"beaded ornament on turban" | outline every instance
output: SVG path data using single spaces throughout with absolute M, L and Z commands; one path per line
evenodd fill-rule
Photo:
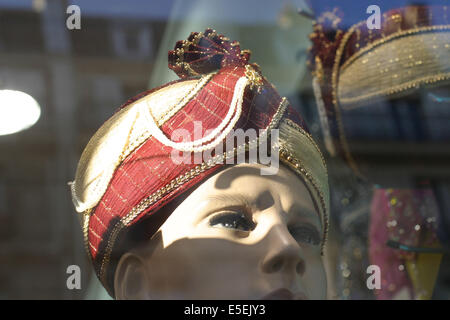
M 321 220 L 325 236 L 328 224 L 329 198 L 327 170 L 321 152 L 311 137 L 302 118 L 265 78 L 256 64 L 249 63 L 250 51 L 241 51 L 239 43 L 228 39 L 208 28 L 204 33 L 192 33 L 187 40 L 177 42 L 174 50 L 169 52 L 169 66 L 181 79 L 141 94 L 125 103 L 95 134 L 86 147 L 80 159 L 72 189 L 73 202 L 77 211 L 82 215 L 85 245 L 98 277 L 110 294 L 114 295 L 113 279 L 117 261 L 127 248 L 123 244 L 133 231 L 135 226 L 150 222 L 150 226 L 144 228 L 148 240 L 164 222 L 164 218 L 158 219 L 163 209 L 200 184 L 219 170 L 233 161 L 226 161 L 265 144 L 257 142 L 269 137 L 272 129 L 278 129 L 279 137 L 269 151 L 277 154 L 281 163 L 294 171 L 308 188 Z M 254 141 L 245 140 L 222 153 L 215 153 L 215 147 L 224 143 L 228 132 L 239 129 L 254 129 L 259 134 Z M 172 134 L 181 129 L 195 137 L 192 141 L 171 141 Z M 177 163 L 170 157 L 174 151 L 187 153 L 192 161 Z M 209 150 L 212 157 L 203 161 L 194 161 L 196 155 Z M 200 138 L 196 138 L 197 123 L 201 124 Z

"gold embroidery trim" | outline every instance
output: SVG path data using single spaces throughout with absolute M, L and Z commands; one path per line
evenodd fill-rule
M 167 109 L 161 116 L 157 123 L 160 125 L 164 124 L 167 121 L 176 113 L 187 104 L 208 84 L 212 77 L 218 73 L 218 71 L 215 71 L 203 76 L 199 79 L 198 83 L 187 92 L 185 96 L 184 96 L 173 106 Z M 146 99 L 146 103 L 148 106 L 148 102 Z
M 106 267 L 109 263 L 111 252 L 112 254 L 112 249 L 118 235 L 122 228 L 132 222 L 138 215 L 144 211 L 151 205 L 173 190 L 177 187 L 191 180 L 206 170 L 211 168 L 232 156 L 234 157 L 237 150 L 238 152 L 246 147 L 247 143 L 244 144 L 234 148 L 234 149 L 217 156 L 199 165 L 174 179 L 169 183 L 152 194 L 148 197 L 144 199 L 125 216 L 118 222 L 114 226 L 109 237 L 100 268 L 99 277 L 106 286 Z M 288 106 L 287 99 L 283 97 L 270 123 L 260 136 L 260 137 L 266 134 L 270 130 L 277 127 Z
M 88 259 L 92 262 L 93 262 L 91 252 L 90 254 L 89 245 L 90 244 L 88 236 L 89 234 L 89 230 L 90 214 L 91 216 L 92 209 L 87 209 L 89 210 L 84 211 L 82 215 L 83 226 L 82 229 L 84 241 L 84 246 L 88 256 Z
M 354 104 L 354 101 L 365 101 L 369 99 L 376 99 L 382 96 L 389 95 L 394 95 L 398 93 L 406 91 L 413 88 L 418 88 L 419 86 L 424 84 L 429 85 L 438 82 L 446 81 L 450 79 L 450 74 L 443 73 L 439 73 L 434 75 L 421 77 L 412 81 L 405 83 L 401 86 L 397 86 L 395 89 L 391 89 L 383 91 L 372 93 L 359 96 L 357 99 L 352 99 Z M 344 110 L 349 110 L 358 108 L 358 106 L 353 106 L 352 105 L 343 107 Z M 348 100 L 350 104 L 350 99 L 348 99 Z
M 249 81 L 250 83 L 250 89 L 256 88 L 258 93 L 260 93 L 263 83 L 263 78 L 251 65 L 247 64 L 245 66 L 245 75 Z
M 311 143 L 315 148 L 319 154 L 321 158 L 323 164 L 326 170 L 327 175 L 328 174 L 326 162 L 320 149 L 314 140 L 311 135 L 298 125 L 296 123 L 289 119 L 285 119 L 284 122 L 291 127 L 299 131 L 305 136 L 306 136 Z
M 450 30 L 450 25 L 438 25 L 436 26 L 420 27 L 415 29 L 405 30 L 392 34 L 384 38 L 379 39 L 370 44 L 366 46 L 362 49 L 349 58 L 340 68 L 340 72 L 346 69 L 352 63 L 363 55 L 375 48 L 386 43 L 394 40 L 398 38 L 417 34 L 421 33 L 425 33 L 435 31 L 443 31 Z
M 165 113 L 160 116 L 163 120 L 161 125 L 170 119 L 164 119 L 169 116 L 173 116 L 176 112 L 182 109 L 186 104 L 190 102 L 193 96 L 194 96 L 202 89 L 208 84 L 211 79 L 218 72 L 214 72 L 203 77 L 188 93 L 187 96 L 192 95 L 191 99 L 185 99 L 185 97 L 181 98 L 175 106 L 171 108 Z M 114 166 L 115 170 L 125 159 L 131 152 L 137 148 L 146 141 L 149 137 L 149 131 L 145 131 L 137 138 L 123 150 Z M 90 260 L 92 261 L 92 257 L 89 248 L 90 243 L 88 237 L 88 231 L 91 213 L 93 211 L 93 207 L 83 212 L 83 235 L 85 247 Z M 128 139 L 131 134 L 133 126 L 128 134 Z M 137 121 L 138 114 L 136 118 L 133 123 Z M 148 105 L 147 100 L 146 103 Z
M 188 51 L 190 45 L 197 45 L 202 37 L 206 37 L 209 39 L 213 40 L 214 37 L 219 37 L 216 30 L 212 30 L 209 34 L 206 35 L 202 32 L 198 32 L 191 41 L 189 40 L 182 40 L 183 45 L 181 48 L 177 48 L 175 51 L 177 57 L 174 65 L 182 67 L 183 71 L 187 71 L 190 76 L 199 76 L 200 74 L 193 70 L 189 63 L 184 62 L 184 53 Z M 226 37 L 221 36 L 220 39 L 222 42 L 226 41 L 230 41 L 230 39 Z M 240 45 L 239 41 L 234 41 L 229 45 L 234 46 Z M 250 53 L 250 50 L 241 50 L 241 55 L 246 53 Z M 204 52 L 198 51 L 190 51 L 197 53 L 202 53 Z M 224 47 L 225 52 L 229 53 Z
M 332 93 L 333 105 L 336 115 L 336 121 L 338 126 L 340 142 L 344 152 L 344 154 L 350 166 L 358 176 L 363 177 L 354 159 L 351 154 L 346 137 L 339 106 L 338 96 L 337 92 L 338 88 L 338 73 L 356 60 L 361 55 L 380 45 L 399 37 L 406 36 L 418 33 L 444 30 L 448 30 L 449 26 L 443 25 L 439 26 L 421 27 L 396 33 L 381 39 L 367 46 L 353 56 L 347 61 L 344 64 L 341 68 L 339 66 L 345 47 L 348 41 L 353 34 L 355 30 L 365 23 L 365 21 L 363 21 L 351 27 L 348 32 L 344 35 L 339 47 L 336 52 L 335 60 L 332 71 Z M 402 88 L 393 91 L 392 93 L 399 92 L 417 85 L 417 83 L 407 84 Z M 435 81 L 445 80 L 441 75 L 437 75 Z M 433 79 L 429 79 L 429 83 L 433 83 Z
M 349 165 L 358 176 L 363 177 L 363 175 L 361 174 L 355 161 L 351 155 L 348 144 L 346 138 L 344 128 L 340 111 L 337 98 L 337 79 L 339 71 L 339 65 L 343 52 L 348 41 L 352 35 L 355 29 L 361 26 L 366 21 L 353 25 L 344 35 L 339 47 L 336 52 L 334 63 L 332 70 L 331 80 L 332 82 L 332 103 L 335 111 L 337 124 L 339 133 L 339 140 L 342 148 L 344 152 L 344 155 L 347 160 Z
M 392 96 L 418 87 L 444 81 L 450 79 L 450 73 L 448 70 L 448 62 L 444 57 L 448 56 L 448 42 L 450 34 L 450 25 L 438 25 L 440 26 L 422 27 L 411 30 L 398 32 L 365 47 L 362 51 L 357 53 L 344 63 L 339 72 L 339 86 L 336 94 L 339 98 L 339 102 L 343 109 L 347 110 L 356 108 L 365 101 L 387 96 Z M 380 80 L 384 77 L 388 77 L 389 85 L 385 84 L 378 88 L 371 88 L 370 83 L 359 84 L 357 80 L 356 84 L 352 84 L 352 78 L 351 73 L 361 74 L 356 69 L 364 69 L 364 64 L 371 60 L 387 63 L 380 51 L 374 56 L 371 55 L 379 50 L 385 50 L 384 44 L 394 43 L 400 42 L 397 47 L 407 48 L 412 51 L 404 54 L 401 58 L 397 57 L 389 60 L 389 72 L 387 67 L 386 70 L 387 75 L 378 75 Z M 443 46 L 432 45 L 426 50 L 418 50 L 414 51 L 414 44 L 420 39 L 427 41 L 432 40 L 434 43 L 438 36 L 442 41 L 436 42 Z M 413 56 L 417 58 L 411 63 L 408 63 L 408 67 L 402 65 L 409 53 L 409 60 Z M 445 55 L 440 57 L 441 53 Z M 351 72 L 349 68 L 353 69 Z M 374 75 L 368 71 L 372 76 Z M 353 90 L 350 88 L 354 86 Z
M 302 177 L 306 178 L 307 181 L 311 184 L 315 191 L 319 196 L 320 203 L 321 209 L 323 213 L 324 231 L 321 247 L 321 253 L 323 254 L 324 247 L 328 236 L 329 221 L 327 212 L 327 208 L 325 203 L 324 196 L 322 192 L 319 188 L 316 181 L 311 173 L 307 170 L 305 168 L 304 164 L 298 159 L 289 151 L 285 147 L 280 146 L 280 157 L 292 167 L 296 171 L 300 173 Z

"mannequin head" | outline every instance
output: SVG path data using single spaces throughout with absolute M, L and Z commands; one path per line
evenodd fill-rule
M 326 282 L 321 253 L 321 243 L 323 236 L 323 226 L 309 192 L 301 179 L 292 171 L 281 165 L 277 175 L 269 176 L 260 175 L 260 164 L 240 164 L 223 170 L 208 178 L 176 207 L 155 235 L 143 244 L 124 254 L 117 265 L 114 282 L 116 299 L 324 299 L 326 295 Z
M 137 298 L 260 298 L 276 289 L 285 288 L 285 298 L 301 291 L 309 298 L 322 298 L 325 287 L 320 259 L 328 230 L 329 202 L 328 175 L 324 158 L 301 116 L 262 74 L 259 65 L 249 63 L 250 51 L 240 49 L 240 44 L 208 28 L 204 33 L 192 33 L 186 41 L 179 41 L 168 55 L 169 66 L 181 79 L 143 93 L 129 100 L 97 131 L 83 151 L 71 189 L 75 208 L 82 216 L 84 241 L 98 278 L 111 295 L 120 299 Z M 247 160 L 267 164 L 267 154 L 286 166 L 282 171 L 268 173 L 266 166 L 244 164 Z M 183 153 L 188 161 L 173 161 L 173 151 Z M 182 142 L 171 136 L 176 132 L 184 132 Z M 197 154 L 206 154 L 208 159 L 197 160 Z M 316 213 L 316 223 L 312 213 L 307 220 L 305 212 Z M 251 160 L 253 151 L 257 151 L 258 158 Z M 251 129 L 257 136 L 245 135 Z M 308 285 L 309 279 L 314 279 L 314 285 Z M 282 252 L 287 259 L 278 257 Z M 228 144 L 230 135 L 234 141 Z

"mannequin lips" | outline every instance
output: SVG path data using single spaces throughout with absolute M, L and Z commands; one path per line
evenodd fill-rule
M 306 300 L 308 299 L 304 293 L 300 292 L 294 294 L 293 292 L 288 289 L 284 288 L 280 288 L 271 292 L 265 296 L 260 299 L 265 300 Z

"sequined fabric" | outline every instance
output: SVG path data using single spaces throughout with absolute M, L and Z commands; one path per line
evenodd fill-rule
M 407 290 L 410 298 L 414 299 L 426 296 L 430 298 L 431 292 L 425 293 L 415 290 L 412 279 L 419 276 L 413 272 L 409 273 L 407 269 L 408 264 L 416 268 L 418 253 L 391 248 L 386 245 L 389 239 L 411 247 L 433 247 L 438 243 L 436 235 L 438 212 L 436 200 L 431 189 L 375 189 L 371 206 L 371 217 L 369 235 L 369 254 L 371 263 L 380 267 L 381 273 L 381 289 L 375 292 L 377 299 L 392 299 L 402 290 Z

